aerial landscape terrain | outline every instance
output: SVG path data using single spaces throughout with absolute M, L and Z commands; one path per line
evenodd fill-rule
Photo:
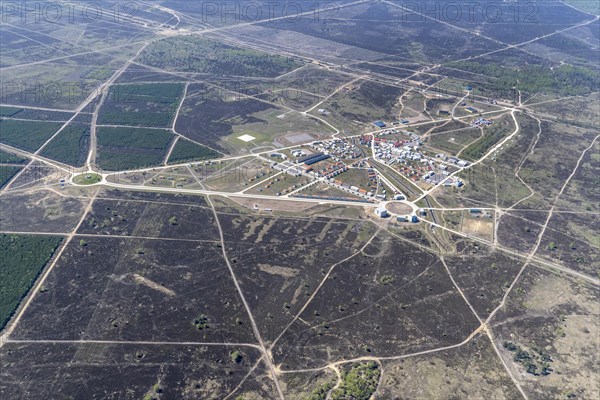
M 261 400 L 600 399 L 600 2 L 593 0 L 363 0 L 309 1 L 99 0 L 92 2 L 30 0 L 0 3 L 0 399 L 208 399 Z

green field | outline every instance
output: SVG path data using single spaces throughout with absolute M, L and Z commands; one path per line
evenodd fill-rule
M 10 179 L 22 169 L 22 167 L 16 166 L 10 166 L 0 165 L 0 188 L 4 187 L 10 180 Z
M 22 164 L 26 163 L 26 159 L 16 155 L 0 150 L 0 163 L 18 164 Z
M 60 123 L 33 121 L 7 120 L 0 120 L 0 142 L 24 150 L 31 152 L 35 151 L 53 135 L 63 125 Z
M 113 171 L 131 169 L 161 164 L 165 156 L 173 135 L 166 130 L 156 129 L 134 128 L 113 128 L 103 127 L 98 129 L 98 143 L 99 147 L 98 162 L 101 168 Z
M 11 117 L 24 110 L 21 108 L 1 106 L 0 107 L 0 117 Z
M 209 159 L 213 159 L 222 157 L 222 154 L 212 149 L 205 147 L 184 139 L 179 139 L 174 148 L 168 160 L 169 164 L 173 164 L 190 161 L 197 161 Z
M 43 150 L 41 154 L 46 157 L 71 165 L 81 167 L 85 162 L 89 146 L 89 138 L 90 134 L 88 125 L 78 124 L 68 126 L 51 141 Z
M 104 104 L 99 116 L 99 123 L 109 125 L 123 125 L 157 127 L 169 127 L 171 123 L 182 95 L 184 86 L 177 83 L 154 83 L 152 84 L 122 84 L 111 87 L 108 99 Z
M 0 267 L 0 330 L 4 327 L 17 308 L 20 302 L 26 295 L 43 268 L 49 260 L 62 240 L 60 237 L 49 236 L 15 235 L 1 234 L 0 239 L 0 251 L 2 255 L 2 263 Z

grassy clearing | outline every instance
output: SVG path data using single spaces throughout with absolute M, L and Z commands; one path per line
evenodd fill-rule
M 102 181 L 102 176 L 98 174 L 94 173 L 86 173 L 75 176 L 73 179 L 74 184 L 85 185 L 90 185 L 98 183 Z

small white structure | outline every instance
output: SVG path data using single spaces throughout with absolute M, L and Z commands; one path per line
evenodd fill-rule
M 380 218 L 385 218 L 389 216 L 389 214 L 387 210 L 383 207 L 379 207 L 375 210 L 375 214 Z
M 241 136 L 240 136 L 237 138 L 245 142 L 250 142 L 256 139 L 253 136 L 246 134 Z

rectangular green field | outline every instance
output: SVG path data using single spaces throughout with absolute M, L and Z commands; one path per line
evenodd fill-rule
M 61 127 L 61 123 L 34 121 L 8 120 L 0 120 L 0 142 L 30 152 L 34 152 L 48 140 Z
M 71 165 L 79 167 L 85 163 L 89 146 L 89 139 L 90 135 L 89 126 L 84 124 L 74 124 L 68 126 L 53 139 L 43 150 L 41 154 L 46 157 Z
M 179 139 L 175 145 L 168 161 L 169 164 L 174 164 L 191 161 L 198 161 L 223 157 L 222 154 L 205 146 L 202 146 L 188 140 Z
M 2 256 L 2 265 L 0 269 L 0 329 L 4 328 L 22 300 L 27 294 L 43 268 L 50 259 L 62 240 L 62 237 L 48 236 L 20 235 L 13 235 L 1 234 L 0 239 L 0 248 Z
M 178 83 L 154 83 L 152 84 L 121 84 L 111 87 L 108 97 L 101 110 L 99 117 L 100 124 L 111 125 L 123 125 L 157 127 L 170 127 L 185 86 Z
M 128 128 L 121 127 L 117 128 L 107 127 L 100 127 L 97 132 L 99 149 L 98 158 L 98 163 L 101 168 L 113 171 L 131 169 L 161 164 L 168 150 L 170 144 L 174 136 L 169 131 L 160 129 Z

